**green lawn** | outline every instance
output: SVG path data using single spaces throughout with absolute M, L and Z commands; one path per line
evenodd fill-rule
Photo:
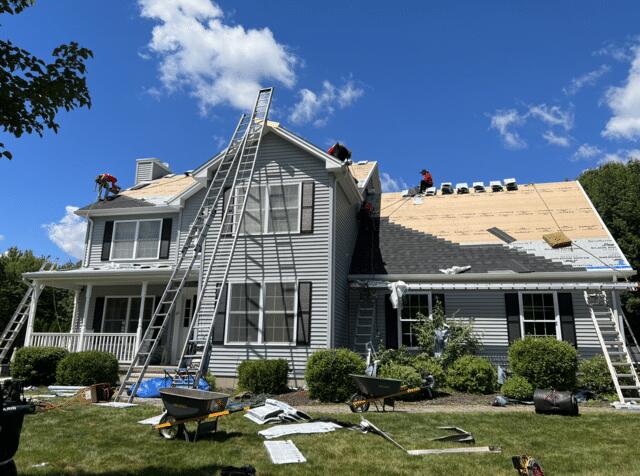
M 27 416 L 16 460 L 20 475 L 213 475 L 221 466 L 253 464 L 259 475 L 286 474 L 376 475 L 381 474 L 478 475 L 516 475 L 511 463 L 512 454 L 530 453 L 541 461 L 548 475 L 640 475 L 640 461 L 637 456 L 640 415 L 613 413 L 591 413 L 575 418 L 508 412 L 498 414 L 462 413 L 452 414 L 367 413 L 367 419 L 392 434 L 408 450 L 440 446 L 428 440 L 441 434 L 436 426 L 456 425 L 473 432 L 479 445 L 497 445 L 503 448 L 503 454 L 410 457 L 379 436 L 344 430 L 318 435 L 301 435 L 290 437 L 309 461 L 305 464 L 275 466 L 271 464 L 262 439 L 256 432 L 261 428 L 239 414 L 221 418 L 217 435 L 195 443 L 163 440 L 150 427 L 139 425 L 135 421 L 157 414 L 158 408 L 143 406 L 123 410 L 84 405 Z M 358 422 L 358 415 L 344 414 L 334 418 Z M 48 466 L 37 468 L 31 466 L 46 461 Z

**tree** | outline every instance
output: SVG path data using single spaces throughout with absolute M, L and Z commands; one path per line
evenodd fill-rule
M 86 70 L 85 61 L 94 55 L 92 51 L 73 42 L 56 47 L 52 53 L 54 61 L 49 64 L 25 50 L 16 46 L 9 40 L 0 40 L 0 124 L 4 130 L 18 138 L 25 133 L 42 135 L 45 127 L 57 132 L 60 126 L 55 120 L 57 112 L 63 108 L 67 111 L 85 106 L 91 107 L 91 100 L 87 86 L 85 74 Z M 0 0 L 0 14 L 17 14 L 33 4 L 33 0 Z M 12 158 L 12 154 L 0 142 L 0 157 Z
M 578 178 L 583 187 L 614 238 L 634 269 L 640 269 L 640 160 L 631 160 L 627 163 L 607 163 L 595 169 L 585 171 Z M 630 321 L 636 330 L 640 330 L 640 297 L 635 293 L 627 293 L 623 301 Z

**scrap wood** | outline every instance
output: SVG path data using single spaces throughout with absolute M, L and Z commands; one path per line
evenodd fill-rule
M 473 446 L 475 447 L 452 448 L 438 448 L 430 449 L 410 450 L 406 452 L 411 456 L 432 455 L 470 453 L 502 453 L 502 448 L 495 446 Z

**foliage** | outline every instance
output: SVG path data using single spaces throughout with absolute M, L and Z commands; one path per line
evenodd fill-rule
M 347 349 L 327 349 L 314 352 L 308 360 L 305 372 L 305 380 L 309 390 L 309 397 L 325 402 L 344 402 L 357 390 L 349 374 L 363 374 L 365 369 L 365 362 L 358 354 Z
M 532 385 L 528 382 L 526 378 L 519 376 L 513 376 L 508 378 L 507 378 L 501 388 L 501 392 L 506 397 L 518 400 L 528 400 L 533 397 L 534 389 Z
M 36 271 L 46 262 L 47 258 L 34 256 L 31 250 L 20 251 L 13 246 L 0 256 L 0 329 L 4 329 L 27 289 L 26 285 L 22 280 L 22 273 Z M 34 327 L 35 332 L 66 332 L 70 330 L 70 325 L 73 308 L 73 293 L 67 290 L 45 287 L 39 298 Z M 67 263 L 57 269 L 70 269 L 78 267 L 80 264 Z
M 434 379 L 434 390 L 445 385 L 446 381 L 445 371 L 444 370 L 440 360 L 436 358 L 431 357 L 427 354 L 420 354 L 412 360 L 411 366 L 416 369 L 421 376 L 425 378 L 430 374 Z
M 379 365 L 382 366 L 392 363 L 404 365 L 410 365 L 414 362 L 414 357 L 408 350 L 406 346 L 402 346 L 397 349 L 383 349 L 377 353 L 377 357 L 379 361 Z
M 477 353 L 480 346 L 480 341 L 473 328 L 472 323 L 466 323 L 456 319 L 447 318 L 441 305 L 440 302 L 436 302 L 432 312 L 432 318 L 430 319 L 420 313 L 416 316 L 419 321 L 414 325 L 413 329 L 416 334 L 417 341 L 423 352 L 433 357 L 435 348 L 435 333 L 437 329 L 441 329 L 448 325 L 448 340 L 441 358 L 444 366 L 447 367 L 463 355 L 473 355 Z
M 496 390 L 497 382 L 497 371 L 487 359 L 470 355 L 465 355 L 456 360 L 448 369 L 447 378 L 448 385 L 457 390 L 468 393 L 477 394 L 489 394 Z
M 16 379 L 23 379 L 26 385 L 49 385 L 55 382 L 56 378 L 56 368 L 58 364 L 68 353 L 65 349 L 50 347 L 29 347 L 18 349 L 14 355 L 14 359 L 11 365 L 11 376 Z
M 91 100 L 85 78 L 86 69 L 85 62 L 94 55 L 92 51 L 74 42 L 60 45 L 53 50 L 52 55 L 55 61 L 48 63 L 7 40 L 0 40 L 0 89 L 1 93 L 0 124 L 3 130 L 19 138 L 25 133 L 35 133 L 41 136 L 45 127 L 57 132 L 60 126 L 55 120 L 60 108 L 67 111 L 85 106 L 91 107 Z M 1 0 L 0 5 L 0 13 L 17 14 L 34 3 L 26 0 Z M 12 158 L 12 154 L 0 142 L 0 157 Z
M 599 355 L 589 359 L 580 360 L 579 367 L 578 384 L 579 388 L 585 388 L 592 391 L 597 394 L 601 395 L 614 392 L 614 385 L 604 356 Z
M 406 385 L 410 388 L 419 387 L 422 385 L 422 378 L 419 372 L 414 368 L 410 366 L 393 363 L 389 363 L 388 365 L 382 366 L 378 372 L 378 376 L 384 378 L 396 379 L 401 381 L 402 385 Z
M 286 360 L 282 359 L 276 359 L 274 360 L 246 360 L 240 363 L 238 367 L 238 386 L 243 389 L 259 394 L 275 394 L 281 392 L 287 385 L 288 364 Z
M 578 364 L 578 352 L 569 342 L 559 341 L 553 337 L 528 337 L 523 340 L 516 341 L 509 347 L 509 366 L 513 373 L 525 378 L 536 388 L 551 388 L 561 390 L 570 390 L 575 387 Z
M 216 379 L 215 375 L 209 372 L 207 372 L 204 377 L 204 380 L 208 383 L 210 392 L 211 391 L 215 391 L 216 387 Z
M 58 363 L 56 373 L 56 382 L 61 385 L 81 385 L 86 386 L 101 383 L 116 384 L 118 381 L 118 359 L 112 354 L 107 352 L 93 351 L 81 351 L 83 352 L 70 353 Z

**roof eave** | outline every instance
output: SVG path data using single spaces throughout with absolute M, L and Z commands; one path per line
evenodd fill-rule
M 179 213 L 179 207 L 174 205 L 167 205 L 165 206 L 132 207 L 122 208 L 92 209 L 86 210 L 76 210 L 74 213 L 79 216 L 86 217 L 115 216 L 146 214 L 171 213 Z
M 448 274 L 349 274 L 349 280 L 414 281 L 439 282 L 473 282 L 482 281 L 486 282 L 493 281 L 520 281 L 525 282 L 555 280 L 598 280 L 607 279 L 613 281 L 619 278 L 626 279 L 635 275 L 637 271 L 631 270 L 621 270 L 616 272 L 610 271 L 566 271 L 552 272 L 510 273 L 506 272 L 502 273 L 463 273 L 450 275 Z

